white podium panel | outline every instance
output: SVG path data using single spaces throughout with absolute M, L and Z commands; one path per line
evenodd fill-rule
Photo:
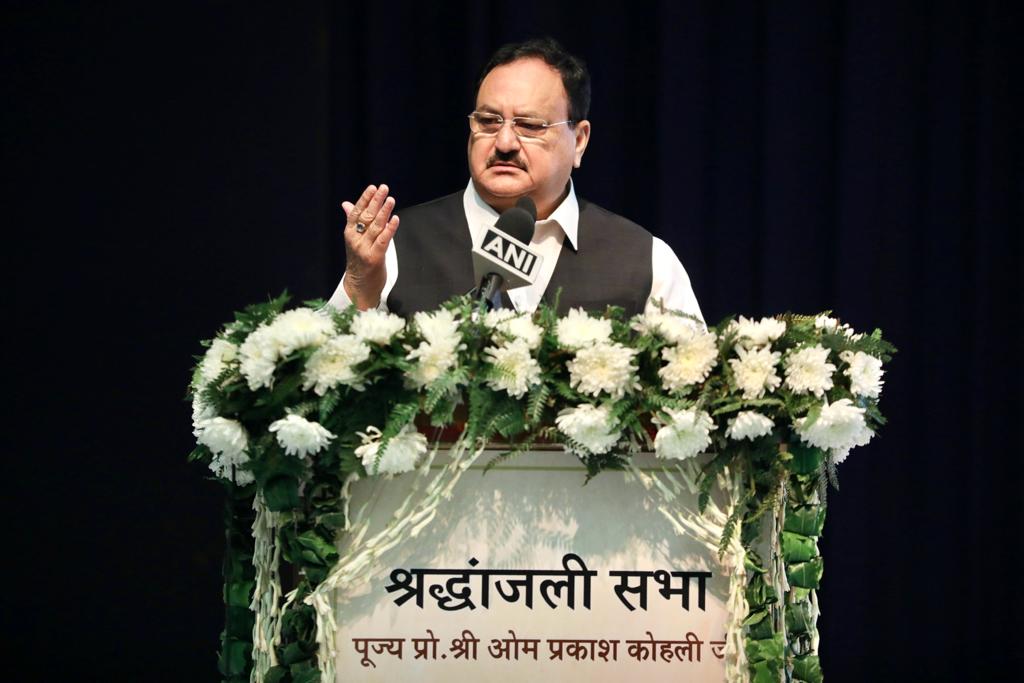
M 452 498 L 438 508 L 436 518 L 417 535 L 389 550 L 365 577 L 336 591 L 338 681 L 638 681 L 723 681 L 727 583 L 714 553 L 694 539 L 679 535 L 658 509 L 664 500 L 618 472 L 604 472 L 584 486 L 585 470 L 573 456 L 559 451 L 522 454 L 483 474 L 483 465 L 495 454 L 487 454 L 459 480 Z M 354 484 L 350 509 L 370 516 L 370 534 L 384 526 L 405 498 L 417 475 L 409 474 L 389 480 L 376 478 Z M 660 464 L 653 456 L 639 456 L 640 468 L 658 468 Z

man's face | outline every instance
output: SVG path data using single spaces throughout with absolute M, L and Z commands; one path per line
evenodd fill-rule
M 518 138 L 508 120 L 517 116 L 543 119 L 550 123 L 568 120 L 569 103 L 559 72 L 538 58 L 525 58 L 497 67 L 487 74 L 480 86 L 475 107 L 477 111 L 500 114 L 507 122 L 496 135 L 486 136 L 470 132 L 468 144 L 468 158 L 471 175 L 477 191 L 488 204 L 500 211 L 513 206 L 519 197 L 528 195 L 536 202 L 539 218 L 546 218 L 557 206 L 564 194 L 572 169 L 579 166 L 589 138 L 590 124 L 585 120 L 572 127 L 566 124 L 550 127 L 541 138 Z

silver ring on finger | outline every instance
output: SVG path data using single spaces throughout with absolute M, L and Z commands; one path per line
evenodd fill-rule
M 365 233 L 367 227 L 364 223 L 360 222 L 356 222 L 355 228 L 356 232 L 360 234 Z

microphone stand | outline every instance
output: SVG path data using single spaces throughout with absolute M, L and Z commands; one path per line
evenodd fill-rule
M 501 308 L 501 289 L 504 279 L 500 274 L 490 273 L 484 277 L 477 290 L 477 297 L 479 302 L 489 311 L 497 308 Z

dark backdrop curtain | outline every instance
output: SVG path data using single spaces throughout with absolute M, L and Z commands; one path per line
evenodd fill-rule
M 1017 557 L 1022 538 L 1021 466 L 1022 167 L 1019 4 L 1010 2 L 858 3 L 552 3 L 504 2 L 169 6 L 14 3 L 3 8 L 3 149 L 16 311 L 7 370 L 13 376 L 5 496 L 12 575 L 4 590 L 4 623 L 20 656 L 14 665 L 51 679 L 55 671 L 78 671 L 84 679 L 213 680 L 219 608 L 220 490 L 182 460 L 192 444 L 183 392 L 191 356 L 233 309 L 287 287 L 301 298 L 329 295 L 344 268 L 338 205 L 371 182 L 389 182 L 401 208 L 464 187 L 466 122 L 478 68 L 502 42 L 550 33 L 588 61 L 594 78 L 593 139 L 576 181 L 579 193 L 650 228 L 681 255 L 707 318 L 829 309 L 861 330 L 878 326 L 901 350 L 889 372 L 882 404 L 891 426 L 839 468 L 842 490 L 830 496 L 821 620 L 823 666 L 829 680 L 1006 680 L 1024 667 L 1018 642 L 1024 610 Z

